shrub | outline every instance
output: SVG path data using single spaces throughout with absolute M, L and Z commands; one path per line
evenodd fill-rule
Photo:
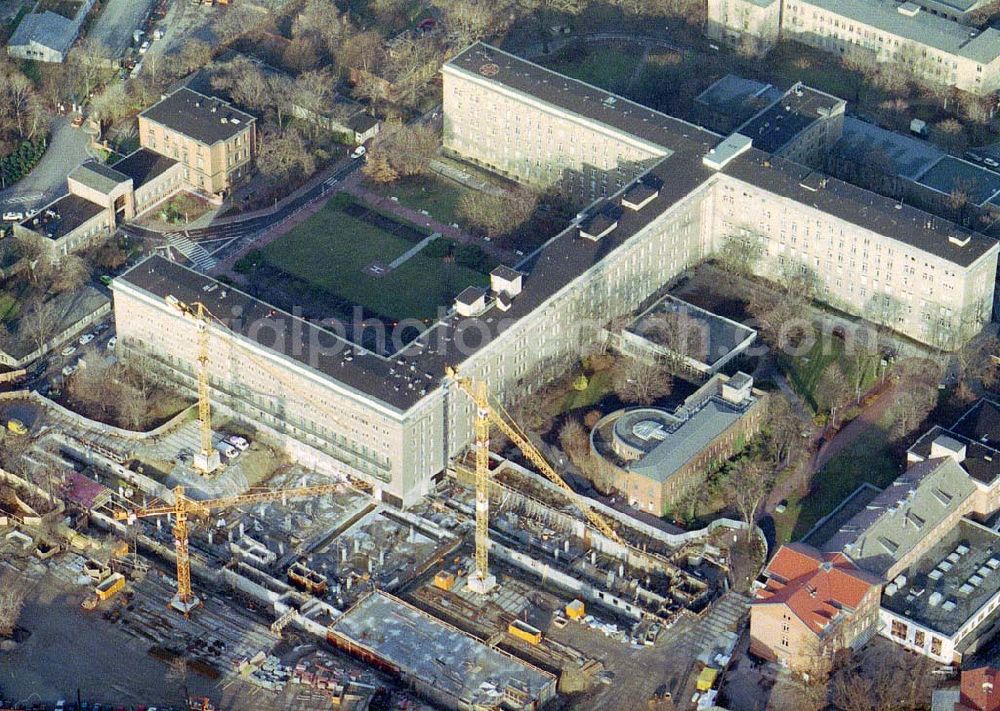
M 451 252 L 453 247 L 453 243 L 447 239 L 437 238 L 427 244 L 421 252 L 426 256 L 432 258 L 436 258 L 440 259 L 448 256 Z
M 464 244 L 456 246 L 455 255 L 455 262 L 460 265 L 476 271 L 485 272 L 489 270 L 489 258 L 481 248 L 476 245 L 471 245 Z

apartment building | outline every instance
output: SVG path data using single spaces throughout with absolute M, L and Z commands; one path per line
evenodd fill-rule
M 162 100 L 139 114 L 139 139 L 142 146 L 179 162 L 182 166 L 183 180 L 191 187 L 213 195 L 225 194 L 249 175 L 256 148 L 256 118 L 234 108 L 231 104 L 184 87 L 166 96 Z
M 631 315 L 681 271 L 708 258 L 727 238 L 744 230 L 761 235 L 775 257 L 759 260 L 758 272 L 778 277 L 778 257 L 813 268 L 833 291 L 838 270 L 809 260 L 827 260 L 856 243 L 853 268 L 860 274 L 881 267 L 878 285 L 895 295 L 907 279 L 944 284 L 943 270 L 954 273 L 953 289 L 927 293 L 935 305 L 963 314 L 976 295 L 984 298 L 956 341 L 969 337 L 989 315 L 998 246 L 994 241 L 912 208 L 822 176 L 807 166 L 770 153 L 754 144 L 773 140 L 783 148 L 817 125 L 802 109 L 788 140 L 768 130 L 753 138 L 735 134 L 727 138 L 576 81 L 478 42 L 444 65 L 445 143 L 450 151 L 523 181 L 562 190 L 587 207 L 564 231 L 516 264 L 517 284 L 497 273 L 490 291 L 467 300 L 396 352 L 375 352 L 177 264 L 154 256 L 113 283 L 120 347 L 140 350 L 178 381 L 193 386 L 195 326 L 169 303 L 203 301 L 225 326 L 213 326 L 212 396 L 231 412 L 283 436 L 297 459 L 367 480 L 389 502 L 410 504 L 431 489 L 435 478 L 472 439 L 473 404 L 445 375 L 446 364 L 485 381 L 508 403 L 530 394 L 603 342 L 603 325 L 620 316 Z M 922 320 L 909 314 L 893 326 L 915 339 L 931 338 Z M 814 119 L 836 130 L 836 110 Z M 818 130 L 806 142 L 818 145 L 828 133 Z M 844 303 L 861 314 L 862 299 Z M 894 268 L 885 265 L 891 248 Z
M 809 674 L 827 671 L 838 651 L 862 647 L 874 634 L 878 623 L 880 583 L 878 578 L 859 569 L 840 553 L 822 553 L 804 544 L 792 543 L 781 547 L 763 572 L 766 582 L 757 590 L 750 609 L 750 652 L 758 657 L 777 662 L 795 671 Z
M 745 45 L 751 41 L 762 51 L 768 50 L 779 37 L 795 40 L 842 57 L 862 55 L 880 62 L 896 62 L 905 66 L 917 77 L 929 83 L 951 86 L 984 97 L 1000 88 L 1000 31 L 991 27 L 979 32 L 963 23 L 967 16 L 963 13 L 961 20 L 951 19 L 952 14 L 937 0 L 898 3 L 893 0 L 778 0 L 781 9 L 763 13 L 758 0 L 711 0 L 708 5 L 707 35 L 721 41 Z
M 670 153 L 662 141 L 624 131 L 592 117 L 590 111 L 567 111 L 561 106 L 546 100 L 559 95 L 570 101 L 579 94 L 580 82 L 553 73 L 547 83 L 532 82 L 529 94 L 506 81 L 514 74 L 504 70 L 503 81 L 496 81 L 502 70 L 495 62 L 483 61 L 470 72 L 461 58 L 470 56 L 468 51 L 443 67 L 444 150 L 520 182 L 543 189 L 555 189 L 585 204 L 616 193 Z M 607 95 L 598 99 L 597 112 L 619 113 L 618 97 Z

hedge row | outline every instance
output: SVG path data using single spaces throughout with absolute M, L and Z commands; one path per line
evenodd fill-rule
M 0 174 L 3 178 L 4 185 L 8 187 L 28 174 L 34 167 L 45 153 L 47 141 L 45 136 L 29 141 L 24 141 L 11 153 L 0 159 Z

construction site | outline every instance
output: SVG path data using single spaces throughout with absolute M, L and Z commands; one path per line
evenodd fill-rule
M 121 443 L 106 435 L 97 442 L 56 434 L 42 425 L 28 458 L 50 474 L 22 485 L 57 503 L 72 531 L 68 552 L 50 551 L 56 534 L 31 535 L 32 511 L 8 512 L 4 541 L 41 566 L 65 568 L 82 608 L 108 615 L 161 662 L 182 659 L 189 669 L 230 688 L 235 679 L 273 700 L 290 693 L 347 693 L 353 678 L 345 670 L 359 664 L 370 672 L 350 696 L 357 704 L 380 689 L 393 689 L 447 708 L 540 708 L 556 699 L 628 709 L 636 698 L 686 694 L 700 670 L 731 648 L 747 603 L 727 588 L 727 550 L 742 532 L 734 522 L 720 522 L 713 529 L 679 535 L 662 531 L 595 503 L 588 507 L 555 482 L 522 465 L 487 453 L 485 488 L 474 450 L 457 462 L 422 505 L 405 511 L 384 505 L 346 478 L 338 481 L 273 456 L 273 468 L 255 466 L 256 487 L 235 464 L 213 478 L 116 461 Z M 336 661 L 317 671 L 280 653 L 284 637 L 324 648 Z M 161 435 L 153 447 L 187 447 L 198 423 L 187 420 Z M 262 452 L 277 452 L 265 442 L 253 443 Z M 133 455 L 148 450 L 130 442 Z
M 454 709 L 626 708 L 692 698 L 699 673 L 726 665 L 745 617 L 748 599 L 730 590 L 730 552 L 741 536 L 758 535 L 738 522 L 720 519 L 704 530 L 682 532 L 647 522 L 575 493 L 488 392 L 488 384 L 449 370 L 449 378 L 475 404 L 475 443 L 453 462 L 419 504 L 403 509 L 379 500 L 366 482 L 313 469 L 289 457 L 287 443 L 224 412 L 213 416 L 209 375 L 208 317 L 201 306 L 176 305 L 200 326 L 196 406 L 154 432 L 138 435 L 95 425 L 32 397 L 4 399 L 0 407 L 32 408 L 25 472 L 3 475 L 26 493 L 0 522 L 12 558 L 29 560 L 34 576 L 60 576 L 71 606 L 112 624 L 158 661 L 199 676 L 205 697 L 230 708 L 346 708 L 366 708 L 381 693 L 407 709 L 423 703 Z M 490 431 L 502 432 L 524 455 L 517 462 L 490 452 Z

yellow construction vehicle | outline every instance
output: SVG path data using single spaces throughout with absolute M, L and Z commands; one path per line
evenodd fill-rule
M 446 367 L 446 375 L 473 400 L 477 409 L 475 424 L 476 498 L 475 569 L 468 582 L 470 589 L 482 593 L 489 592 L 496 584 L 495 576 L 490 575 L 488 565 L 489 535 L 489 491 L 490 483 L 489 460 L 489 438 L 490 424 L 494 425 L 510 439 L 541 473 L 562 489 L 567 496 L 584 514 L 592 526 L 612 541 L 623 542 L 605 517 L 595 511 L 565 482 L 502 407 L 491 400 L 486 382 L 461 376 L 454 367 Z
M 113 517 L 117 520 L 126 520 L 130 525 L 138 518 L 161 516 L 174 516 L 173 532 L 176 554 L 177 592 L 170 605 L 186 615 L 201 603 L 191 589 L 190 556 L 188 541 L 188 521 L 193 516 L 207 516 L 212 510 L 239 505 L 316 496 L 330 493 L 343 489 L 343 484 L 328 484 L 280 490 L 257 490 L 234 496 L 205 500 L 195 500 L 185 495 L 183 486 L 174 487 L 174 504 L 157 504 L 133 510 L 116 510 Z

